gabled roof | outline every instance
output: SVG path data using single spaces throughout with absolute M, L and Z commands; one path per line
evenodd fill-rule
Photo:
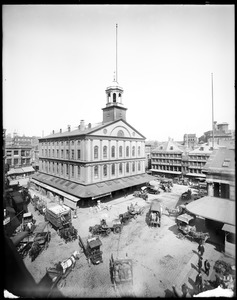
M 213 150 L 210 146 L 206 145 L 202 145 L 198 147 L 191 151 L 189 151 L 189 154 L 193 155 L 196 154 L 210 154 L 214 151 Z
M 218 149 L 213 151 L 212 155 L 209 158 L 204 168 L 203 169 L 204 172 L 211 173 L 216 173 L 221 174 L 219 173 L 234 174 L 235 172 L 235 150 L 233 149 L 224 148 L 220 148 Z
M 158 147 L 151 151 L 154 152 L 178 152 L 182 153 L 184 151 L 184 147 L 182 145 L 178 144 L 175 142 L 171 140 L 164 142 L 159 145 Z
M 103 123 L 104 122 L 98 123 L 96 123 L 96 126 L 89 127 L 85 127 L 85 129 L 83 130 L 81 130 L 78 128 L 75 130 L 68 131 L 55 133 L 41 138 L 39 140 L 49 139 L 56 138 L 69 137 L 76 136 L 80 136 L 91 134 L 96 132 L 97 130 L 102 129 L 108 126 L 109 125 L 114 124 L 120 121 L 124 122 L 124 123 L 130 127 L 145 139 L 145 136 L 144 136 L 128 123 L 124 120 L 123 119 L 119 119 L 114 121 Z

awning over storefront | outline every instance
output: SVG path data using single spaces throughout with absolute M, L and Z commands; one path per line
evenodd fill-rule
M 231 225 L 235 225 L 235 202 L 231 200 L 217 197 L 204 196 L 206 197 L 204 197 L 190 203 L 186 206 L 186 209 L 190 212 L 196 215 L 201 216 L 208 219 L 213 220 L 227 224 Z
M 24 172 L 22 168 L 19 168 L 15 169 L 10 169 L 7 173 L 7 175 L 10 175 L 8 176 L 12 175 L 23 174 Z
M 202 178 L 206 178 L 206 175 L 205 174 L 195 173 L 186 173 L 185 176 L 194 176 L 199 178 L 197 179 Z
M 228 224 L 224 224 L 224 227 L 223 225 L 222 230 L 227 232 L 234 233 L 235 235 L 236 229 L 235 231 L 235 226 L 230 225 Z
M 177 174 L 177 175 L 181 174 L 181 171 L 175 171 L 165 170 L 151 169 L 152 172 L 166 173 L 173 174 Z
M 29 167 L 22 167 L 22 169 L 24 173 L 31 172 L 35 172 L 35 169 L 31 166 L 27 166 Z
M 155 177 L 147 174 L 141 174 L 112 180 L 104 182 L 97 183 L 89 185 L 82 185 L 78 183 L 72 182 L 68 180 L 62 179 L 49 175 L 39 173 L 34 175 L 30 181 L 52 191 L 70 199 L 69 196 L 74 197 L 75 201 L 81 200 L 78 198 L 91 198 L 95 199 L 100 197 L 98 196 L 108 195 L 112 192 L 123 189 L 133 186 L 145 184 L 145 183 L 155 179 Z
M 48 185 L 38 181 L 38 180 L 31 179 L 30 181 L 44 188 L 62 196 L 65 197 L 74 202 L 76 202 L 80 200 L 79 198 L 73 196 L 61 191 L 61 190 L 54 188 Z

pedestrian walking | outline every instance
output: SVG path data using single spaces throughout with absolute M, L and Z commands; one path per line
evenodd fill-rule
M 210 264 L 208 260 L 206 259 L 204 263 L 205 272 L 207 276 L 209 276 Z
M 196 277 L 195 283 L 198 289 L 199 294 L 201 291 L 202 293 L 202 275 L 200 271 Z
M 198 248 L 198 252 L 200 256 L 203 256 L 204 250 L 205 252 L 204 246 L 202 242 L 200 242 Z
M 183 293 L 182 297 L 187 297 L 188 292 L 188 288 L 186 284 L 187 283 L 184 283 L 181 288 Z
M 202 258 L 203 260 L 202 255 L 200 258 L 199 256 L 198 266 L 199 272 L 201 272 L 202 264 Z

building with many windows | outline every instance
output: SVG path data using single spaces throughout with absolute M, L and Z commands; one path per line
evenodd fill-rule
M 160 144 L 157 148 L 152 151 L 151 156 L 151 169 L 152 175 L 163 175 L 167 177 L 174 177 L 178 176 L 182 174 L 182 156 L 184 151 L 183 147 L 175 142 L 171 139 L 170 139 L 166 142 L 164 142 Z
M 114 79 L 113 83 L 106 88 L 106 105 L 103 109 L 103 122 L 94 126 L 90 122 L 87 126 L 84 120 L 81 120 L 80 124 L 76 130 L 72 130 L 68 125 L 68 130 L 64 132 L 61 130 L 39 139 L 39 172 L 33 176 L 32 183 L 43 193 L 49 193 L 51 197 L 56 197 L 72 208 L 76 207 L 78 200 L 80 205 L 84 205 L 88 200 L 92 200 L 108 196 L 113 196 L 119 193 L 135 188 L 153 179 L 153 177 L 145 173 L 145 137 L 137 130 L 130 125 L 126 120 L 126 109 L 122 102 L 123 90 Z
M 212 147 L 211 147 L 207 145 L 200 145 L 199 147 L 195 149 L 188 152 L 188 172 L 184 175 L 187 176 L 191 179 L 197 179 L 201 178 L 205 179 L 207 175 L 203 174 L 203 170 L 206 164 L 206 163 L 213 151 Z

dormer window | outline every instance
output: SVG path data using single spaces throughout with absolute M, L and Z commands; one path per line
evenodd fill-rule
M 119 97 L 121 97 L 121 93 L 119 93 Z
M 224 167 L 229 167 L 230 165 L 230 159 L 224 159 L 224 161 L 222 165 Z
M 171 145 L 170 150 L 173 150 L 173 146 L 172 147 Z
M 116 102 L 116 93 L 113 93 L 113 102 Z

